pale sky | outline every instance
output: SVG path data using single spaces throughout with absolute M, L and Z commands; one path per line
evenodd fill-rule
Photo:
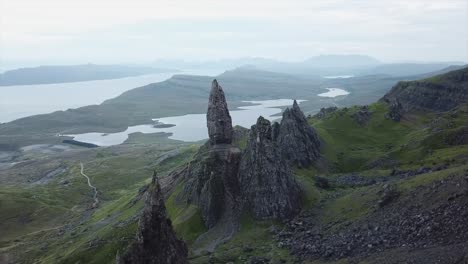
M 35 62 L 45 64 L 53 62 L 70 63 L 135 63 L 148 62 L 160 58 L 174 58 L 192 60 L 204 60 L 243 57 L 263 57 L 284 60 L 302 60 L 319 54 L 360 54 L 373 56 L 384 61 L 468 61 L 468 0 L 262 0 L 62 0 L 0 0 L 0 42 L 0 58 L 3 62 L 10 61 Z

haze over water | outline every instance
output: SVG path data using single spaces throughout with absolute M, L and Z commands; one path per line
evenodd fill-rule
M 152 83 L 160 82 L 168 79 L 175 74 L 184 74 L 214 76 L 223 72 L 223 70 L 190 70 L 178 72 L 153 74 L 115 79 L 55 84 L 27 85 L 4 86 L 0 87 L 1 91 L 0 104 L 0 123 L 9 122 L 24 117 L 33 115 L 50 113 L 55 111 L 64 110 L 90 105 L 100 104 L 106 100 L 116 97 L 126 91 Z

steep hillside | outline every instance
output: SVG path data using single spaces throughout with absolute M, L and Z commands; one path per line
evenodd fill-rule
M 435 76 L 430 78 L 416 81 L 402 82 L 393 87 L 389 93 L 384 96 L 383 101 L 399 104 L 403 112 L 414 111 L 424 111 L 428 110 L 437 111 L 446 111 L 454 108 L 455 107 L 468 101 L 468 67 L 462 69 Z

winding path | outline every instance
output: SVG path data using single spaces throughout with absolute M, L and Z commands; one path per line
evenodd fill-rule
M 84 172 L 84 166 L 82 162 L 80 162 L 81 170 L 80 172 L 82 176 L 84 176 L 87 180 L 88 186 L 94 190 L 94 197 L 93 195 L 94 202 L 92 206 L 93 208 L 97 207 L 98 203 L 99 203 L 99 199 L 97 197 L 98 192 L 96 187 L 92 185 L 90 179 Z

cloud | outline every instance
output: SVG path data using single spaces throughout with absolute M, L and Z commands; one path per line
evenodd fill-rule
M 324 52 L 336 53 L 360 52 L 386 59 L 468 59 L 468 4 L 466 0 L 404 0 L 357 0 L 351 1 L 339 0 L 240 0 L 236 1 L 216 0 L 79 0 L 2 0 L 1 27 L 2 56 L 12 59 L 33 57 L 78 59 L 85 58 L 94 61 L 114 59 L 127 60 L 149 60 L 151 56 L 158 57 L 185 56 L 189 58 L 251 56 L 260 56 L 298 59 Z M 42 53 L 36 54 L 39 47 Z M 295 48 L 287 49 L 288 45 Z

